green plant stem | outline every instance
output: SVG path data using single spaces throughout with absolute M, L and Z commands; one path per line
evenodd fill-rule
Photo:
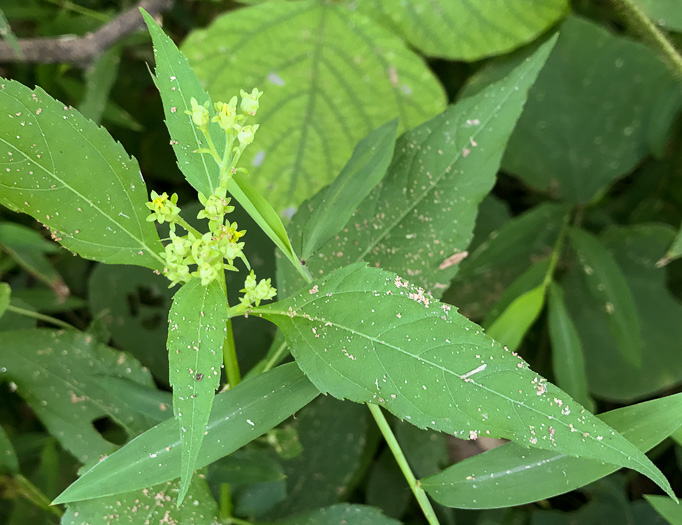
M 10 305 L 7 308 L 7 310 L 17 314 L 43 321 L 47 322 L 65 329 L 75 330 L 75 327 L 67 323 L 56 318 L 33 311 Z
M 201 238 L 202 234 L 188 223 L 182 217 L 178 216 L 178 217 L 175 221 L 175 222 L 187 231 L 193 233 L 197 238 Z
M 640 33 L 658 48 L 679 80 L 682 81 L 682 56 L 665 34 L 653 23 L 642 9 L 632 0 L 611 0 L 618 10 L 619 8 L 636 31 Z
M 226 334 L 223 345 L 223 360 L 225 367 L 228 384 L 229 388 L 233 388 L 241 382 L 241 375 L 237 357 L 231 318 L 228 317 L 226 324 Z M 227 291 L 224 271 L 221 272 L 218 280 L 222 291 L 225 295 L 227 309 L 229 309 L 229 303 L 227 300 Z
M 50 499 L 37 487 L 29 480 L 20 474 L 17 474 L 12 477 L 4 477 L 5 484 L 10 484 L 14 485 L 14 490 L 27 500 L 44 511 L 61 518 L 63 512 L 60 507 L 51 505 Z
M 261 373 L 267 372 L 275 366 L 280 362 L 288 346 L 286 342 L 283 342 L 277 349 L 273 355 L 265 364 Z
M 430 525 L 438 525 L 439 522 L 434 510 L 425 492 L 414 475 L 395 436 L 379 406 L 367 403 L 367 405 L 391 451 L 395 458 L 397 463 L 409 485 L 427 520 Z
M 559 260 L 569 223 L 569 215 L 564 216 L 563 224 L 553 248 L 548 268 L 544 277 L 542 285 L 546 290 L 553 278 L 554 273 Z

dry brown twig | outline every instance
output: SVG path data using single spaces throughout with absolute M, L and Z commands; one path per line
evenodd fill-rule
M 171 9 L 173 0 L 140 0 L 136 6 L 125 11 L 93 32 L 81 37 L 69 35 L 53 38 L 37 38 L 19 39 L 18 43 L 24 56 L 18 56 L 7 41 L 0 42 L 0 62 L 66 63 L 72 63 L 81 67 L 86 67 L 94 61 L 98 56 L 124 37 L 144 27 L 144 22 L 138 8 L 143 8 L 154 16 Z

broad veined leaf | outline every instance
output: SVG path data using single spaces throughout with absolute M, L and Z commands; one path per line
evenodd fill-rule
M 167 419 L 172 416 L 172 395 L 168 392 L 122 378 L 108 376 L 99 378 L 104 387 L 117 402 L 146 417 L 150 423 L 150 427 Z
M 554 376 L 558 386 L 564 390 L 583 406 L 594 412 L 594 402 L 590 397 L 587 384 L 583 348 L 576 327 L 566 308 L 561 287 L 555 283 L 551 283 L 549 287 L 549 297 L 548 320 L 549 331 L 552 348 L 552 361 Z
M 489 0 L 485 2 L 472 2 L 463 0 L 362 0 L 357 8 L 397 32 L 403 39 L 426 55 L 457 60 L 474 61 L 486 57 L 506 53 L 531 41 L 566 15 L 569 9 L 567 0 L 533 0 L 529 1 L 509 0 Z M 353 9 L 357 3 L 352 3 Z
M 668 288 L 666 281 L 666 270 L 656 266 L 656 261 L 663 256 L 674 236 L 674 230 L 667 225 L 651 224 L 628 227 L 613 227 L 605 231 L 600 240 L 609 251 L 624 275 L 635 302 L 641 328 L 643 361 L 641 366 L 637 367 L 622 358 L 622 354 L 609 330 L 605 329 L 610 322 L 608 313 L 594 301 L 579 267 L 569 272 L 562 281 L 567 309 L 577 328 L 584 350 L 588 384 L 591 393 L 598 397 L 625 403 L 651 396 L 673 387 L 682 381 L 682 361 L 680 357 L 679 342 L 682 338 L 682 303 Z
M 347 504 L 339 504 L 307 512 L 282 520 L 268 524 L 269 525 L 307 525 L 330 524 L 373 525 L 400 525 L 400 522 L 386 516 L 378 509 L 367 505 Z
M 541 312 L 544 305 L 545 295 L 545 285 L 540 285 L 527 292 L 517 297 L 501 314 L 487 330 L 488 335 L 506 346 L 513 351 L 517 349 L 526 333 L 537 319 Z
M 474 318 L 489 317 L 501 313 L 502 307 L 511 303 L 512 297 L 507 301 L 508 291 L 516 284 L 525 284 L 524 274 L 531 278 L 529 266 L 539 259 L 546 258 L 551 254 L 569 208 L 551 203 L 544 203 L 510 220 L 496 230 L 465 259 L 449 290 L 445 294 L 445 300 L 458 306 L 467 317 Z M 523 293 L 540 282 L 518 292 Z
M 636 367 L 642 364 L 642 339 L 639 318 L 636 305 L 628 284 L 620 268 L 609 252 L 595 236 L 582 229 L 572 228 L 569 232 L 569 237 L 580 263 L 588 289 L 601 308 L 608 314 L 608 326 L 624 359 Z
M 147 420 L 132 409 L 112 398 L 99 378 L 106 376 L 126 378 L 147 386 L 153 386 L 151 375 L 136 361 L 128 355 L 97 343 L 91 336 L 73 331 L 57 332 L 46 329 L 3 331 L 0 349 L 0 381 L 12 380 L 17 386 L 19 393 L 32 408 L 50 432 L 64 448 L 84 463 L 114 451 L 117 447 L 103 438 L 92 425 L 93 420 L 107 416 L 117 423 L 132 437 L 147 428 Z
M 85 258 L 113 264 L 133 264 L 161 270 L 163 262 L 157 253 L 164 250 L 153 224 L 145 220 L 149 211 L 144 204 L 147 200 L 146 187 L 137 163 L 107 132 L 69 107 L 52 98 L 39 87 L 32 91 L 14 80 L 0 80 L 0 166 L 0 203 L 14 210 L 29 214 L 49 228 L 55 240 Z
M 156 83 L 162 98 L 167 126 L 178 162 L 178 166 L 190 184 L 198 191 L 209 197 L 219 185 L 219 167 L 212 157 L 196 151 L 206 147 L 204 136 L 185 112 L 191 110 L 191 99 L 195 98 L 199 104 L 212 101 L 184 56 L 148 13 L 141 10 L 155 45 L 156 71 Z M 285 230 L 280 218 L 265 198 L 252 188 L 250 184 L 242 174 L 237 174 L 228 182 L 228 191 L 244 208 L 288 258 L 297 262 Z M 221 129 L 216 125 L 208 127 L 211 139 L 221 157 L 225 150 L 225 137 Z M 217 96 L 225 101 L 237 94 L 244 85 L 237 85 L 230 91 L 223 92 Z M 215 111 L 213 105 L 209 103 L 209 114 L 214 117 Z
M 362 260 L 407 275 L 435 296 L 441 295 L 454 275 L 471 239 L 478 205 L 493 186 L 500 159 L 507 140 L 521 112 L 527 94 L 553 45 L 554 39 L 544 45 L 505 78 L 477 95 L 459 102 L 434 119 L 404 134 L 398 141 L 394 158 L 385 178 L 360 205 L 343 230 L 306 263 L 315 278 L 338 267 Z M 290 270 L 279 265 L 278 285 L 284 296 L 304 284 Z M 314 209 L 321 201 L 317 195 L 309 205 Z
M 125 525 L 137 523 L 175 525 L 218 525 L 220 522 L 218 518 L 219 512 L 218 506 L 212 496 L 205 480 L 197 476 L 193 480 L 183 504 L 178 506 L 180 483 L 176 481 L 169 482 L 149 488 L 81 502 L 69 503 L 60 525 Z
M 321 392 L 358 402 L 376 403 L 419 427 L 443 431 L 467 439 L 483 436 L 511 439 L 523 445 L 603 461 L 637 470 L 650 477 L 667 491 L 671 490 L 666 478 L 634 445 L 592 415 L 562 391 L 531 370 L 521 357 L 504 349 L 473 323 L 394 274 L 358 263 L 340 269 L 280 302 L 256 308 L 252 312 L 277 324 L 284 333 L 297 363 Z
M 586 203 L 616 180 L 630 172 L 656 146 L 649 143 L 651 135 L 665 140 L 665 134 L 682 102 L 678 83 L 652 50 L 639 43 L 611 34 L 603 27 L 576 17 L 570 17 L 562 25 L 558 42 L 529 96 L 527 107 L 512 136 L 502 164 L 504 168 L 532 186 L 573 203 Z M 664 113 L 657 110 L 659 104 L 667 104 L 671 100 L 678 101 Z
M 295 364 L 291 363 L 249 379 L 216 397 L 206 429 L 206 433 L 195 467 L 200 468 L 233 452 L 268 431 L 314 399 L 320 393 L 306 378 Z M 181 443 L 179 426 L 174 418 L 163 422 L 134 439 L 119 450 L 97 463 L 55 499 L 54 504 L 95 498 L 145 488 L 179 477 L 181 466 Z
M 571 491 L 612 473 L 618 467 L 600 462 L 537 449 L 528 450 L 514 443 L 509 443 L 451 466 L 439 473 L 421 480 L 420 484 L 435 500 L 443 505 L 460 508 L 493 508 L 519 505 L 548 498 Z M 646 452 L 664 440 L 682 424 L 682 393 L 603 413 L 597 417 L 618 431 L 641 451 Z
M 216 391 L 220 385 L 223 343 L 226 335 L 227 305 L 225 296 L 218 282 L 213 281 L 205 287 L 196 277 L 182 286 L 175 295 L 169 314 L 169 325 L 167 346 L 169 354 L 170 383 L 173 388 L 173 410 L 179 424 L 182 443 L 181 490 L 178 500 L 182 501 L 190 482 L 205 433 Z
M 306 221 L 297 223 L 299 227 L 292 234 L 294 244 L 301 247 L 298 251 L 303 259 L 307 259 L 344 227 L 356 208 L 385 175 L 394 153 L 398 123 L 395 119 L 373 131 L 358 143 L 351 158 L 331 184 L 319 193 L 322 193 L 320 205 L 313 209 Z
M 261 127 L 258 131 L 257 142 L 244 153 L 242 164 L 252 173 L 251 180 L 257 190 L 264 193 L 278 212 L 296 205 L 331 181 L 348 159 L 356 142 L 387 120 L 398 116 L 403 131 L 444 110 L 445 98 L 442 89 L 421 58 L 409 50 L 400 39 L 367 17 L 334 3 L 305 0 L 298 2 L 273 2 L 232 11 L 216 19 L 209 28 L 191 33 L 181 48 L 214 98 L 228 98 L 240 90 L 258 87 L 264 91 L 258 116 Z

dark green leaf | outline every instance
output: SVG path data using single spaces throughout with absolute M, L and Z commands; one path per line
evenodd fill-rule
M 402 449 L 403 449 L 412 469 L 417 477 L 425 477 L 440 471 L 442 467 L 448 463 L 448 450 L 445 434 L 432 431 L 423 430 L 405 422 L 398 422 L 395 429 L 396 436 Z
M 583 349 L 576 327 L 568 312 L 564 303 L 563 293 L 559 285 L 551 283 L 549 289 L 549 302 L 548 317 L 549 331 L 552 347 L 552 360 L 553 370 L 557 385 L 582 405 L 594 413 L 594 402 L 589 395 L 586 377 Z
M 121 56 L 122 46 L 116 45 L 107 50 L 99 56 L 86 72 L 86 85 L 85 94 L 78 108 L 81 113 L 87 118 L 97 123 L 100 123 L 106 107 L 111 90 L 118 74 L 119 67 Z
M 656 266 L 656 262 L 664 255 L 674 236 L 674 230 L 668 226 L 652 224 L 609 228 L 601 238 L 601 242 L 609 250 L 625 277 L 637 308 L 642 337 L 642 354 L 645 358 L 641 367 L 636 367 L 623 359 L 621 351 L 616 345 L 614 339 L 606 328 L 611 322 L 608 315 L 593 299 L 578 268 L 568 274 L 562 282 L 567 309 L 577 328 L 584 350 L 588 383 L 591 393 L 598 397 L 625 403 L 651 396 L 658 392 L 672 388 L 682 380 L 682 361 L 679 357 L 679 343 L 682 339 L 682 303 L 668 288 L 666 282 L 666 270 Z
M 471 239 L 478 205 L 493 186 L 501 155 L 507 140 L 521 112 L 527 92 L 534 81 L 553 45 L 553 39 L 531 56 L 507 77 L 476 96 L 459 102 L 434 119 L 405 134 L 397 143 L 395 155 L 386 177 L 360 205 L 342 232 L 324 246 L 318 254 L 307 261 L 311 273 L 317 277 L 338 267 L 362 260 L 408 276 L 435 296 L 440 296 L 456 272 Z M 284 296 L 303 285 L 300 278 L 280 265 L 278 279 L 279 290 Z M 320 196 L 310 202 L 316 207 Z
M 382 123 L 398 115 L 402 129 L 409 128 L 442 111 L 445 104 L 444 93 L 434 76 L 419 57 L 408 49 L 401 40 L 365 16 L 334 3 L 306 0 L 297 2 L 271 2 L 229 12 L 218 18 L 207 29 L 192 32 L 183 45 L 183 50 L 214 98 L 228 99 L 242 89 L 261 88 L 264 92 L 258 114 L 261 127 L 258 131 L 257 142 L 244 152 L 242 164 L 250 170 L 253 185 L 268 198 L 278 212 L 298 204 L 331 181 L 346 162 L 357 142 Z
M 178 506 L 180 487 L 179 481 L 168 482 L 153 487 L 86 501 L 70 503 L 60 525 L 117 525 L 140 524 L 217 525 L 219 510 L 208 489 L 206 481 L 195 476 L 187 494 L 185 503 Z
M 0 425 L 0 473 L 8 472 L 15 474 L 19 472 L 19 464 L 16 452 L 4 428 Z
M 91 336 L 70 331 L 56 332 L 44 329 L 3 332 L 0 348 L 0 381 L 11 380 L 17 385 L 19 394 L 26 400 L 53 436 L 57 438 L 62 446 L 80 461 L 86 463 L 114 451 L 117 447 L 103 438 L 93 427 L 92 421 L 104 417 L 109 417 L 123 428 L 131 437 L 145 429 L 147 422 L 136 412 L 112 398 L 100 379 L 104 376 L 122 377 L 149 386 L 153 385 L 151 377 L 141 365 L 128 355 L 97 343 Z
M 172 397 L 170 393 L 145 385 L 125 379 L 117 377 L 106 376 L 99 379 L 103 386 L 118 403 L 146 417 L 150 423 L 148 428 L 167 419 L 172 416 Z
M 7 309 L 10 303 L 11 289 L 10 285 L 4 282 L 0 282 L 0 317 L 2 317 Z
M 646 500 L 660 515 L 664 517 L 667 522 L 672 525 L 678 525 L 682 524 L 682 506 L 678 503 L 666 496 L 644 495 Z
M 491 233 L 488 240 L 483 243 L 461 263 L 461 268 L 452 285 L 445 295 L 444 300 L 458 306 L 467 317 L 480 319 L 491 312 L 517 278 L 523 275 L 534 262 L 550 255 L 569 208 L 546 202 L 509 221 L 497 230 Z M 514 297 L 510 297 L 503 305 L 510 304 Z
M 531 41 L 558 21 L 568 12 L 568 2 L 564 0 L 532 0 L 519 4 L 513 0 L 489 0 L 481 3 L 462 0 L 412 0 L 408 2 L 396 2 L 392 0 L 365 0 L 359 3 L 359 9 L 395 31 L 408 43 L 426 55 L 456 60 L 475 61 L 488 56 L 503 54 Z
M 284 520 L 278 521 L 268 525 L 318 525 L 323 524 L 327 525 L 336 524 L 369 525 L 401 525 L 398 521 L 389 518 L 382 514 L 380 510 L 369 506 L 345 504 L 339 504 L 328 507 L 301 514 Z
M 609 329 L 623 358 L 635 367 L 639 367 L 642 363 L 643 356 L 642 347 L 642 338 L 639 317 L 634 299 L 624 275 L 617 263 L 608 251 L 596 237 L 584 230 L 573 228 L 569 232 L 569 237 L 580 262 L 587 286 L 593 298 L 607 315 Z
M 282 462 L 286 476 L 287 495 L 285 500 L 268 514 L 271 519 L 288 516 L 292 514 L 337 503 L 347 494 L 350 484 L 359 468 L 367 440 L 368 414 L 366 407 L 352 403 L 339 401 L 330 397 L 321 397 L 298 413 L 293 423 L 304 451 L 295 458 Z
M 668 29 L 682 33 L 682 11 L 677 0 L 634 0 L 634 3 L 638 5 L 654 23 Z
M 145 220 L 148 215 L 146 187 L 138 165 L 110 135 L 74 110 L 52 98 L 39 87 L 33 91 L 15 81 L 3 79 L 0 90 L 0 141 L 4 146 L 0 155 L 0 164 L 8 167 L 0 172 L 0 183 L 4 188 L 0 196 L 0 203 L 14 210 L 27 213 L 50 228 L 54 239 L 70 250 L 86 258 L 113 264 L 133 264 L 161 270 L 163 262 L 157 253 L 163 249 L 153 224 Z
M 305 260 L 318 251 L 320 247 L 341 230 L 362 200 L 368 195 L 384 176 L 394 153 L 398 121 L 394 119 L 373 131 L 358 143 L 351 158 L 331 184 L 321 191 L 321 202 L 312 210 L 307 220 L 298 222 L 299 228 L 292 236 L 300 256 Z M 296 235 L 300 230 L 300 240 Z
M 218 282 L 214 280 L 206 286 L 202 285 L 201 280 L 195 277 L 176 291 L 169 314 L 169 325 L 167 347 L 169 353 L 170 383 L 173 388 L 173 409 L 178 422 L 182 442 L 181 467 L 181 487 L 179 501 L 183 500 L 191 479 L 199 453 L 215 396 L 215 391 L 219 388 L 223 358 L 223 343 L 227 334 L 226 323 L 228 319 L 226 298 Z
M 618 470 L 614 465 L 537 449 L 527 449 L 515 443 L 510 443 L 458 463 L 433 476 L 421 480 L 420 484 L 435 500 L 444 505 L 460 508 L 495 508 L 522 504 L 545 499 L 574 490 Z M 620 432 L 642 452 L 648 451 L 666 438 L 682 424 L 682 393 L 608 412 L 597 417 Z
M 385 448 L 374 462 L 367 480 L 365 503 L 378 509 L 390 518 L 400 519 L 406 511 L 412 499 L 412 493 L 394 457 L 389 448 Z
M 655 112 L 661 101 L 676 100 L 675 109 L 682 101 L 679 86 L 653 50 L 625 38 L 616 36 L 597 24 L 572 16 L 562 24 L 558 43 L 530 94 L 527 106 L 511 138 L 503 163 L 504 168 L 532 186 L 573 203 L 587 203 L 614 181 L 630 172 L 650 151 L 649 136 L 663 138 L 677 111 Z
M 216 397 L 195 468 L 199 468 L 231 453 L 268 431 L 314 399 L 320 393 L 305 377 L 295 364 L 287 364 L 243 382 Z M 180 474 L 181 459 L 179 426 L 174 418 L 161 423 L 138 437 L 88 470 L 53 502 L 62 503 L 111 495 L 147 487 L 177 478 Z
M 479 436 L 507 438 L 529 446 L 602 461 L 635 469 L 652 478 L 666 490 L 670 490 L 667 480 L 651 462 L 628 441 L 593 416 L 563 392 L 532 371 L 522 359 L 495 342 L 476 325 L 394 274 L 358 263 L 338 270 L 294 295 L 273 305 L 256 308 L 252 311 L 276 323 L 284 333 L 297 363 L 321 392 L 358 402 L 376 403 L 419 427 L 443 431 L 459 437 L 473 439 Z

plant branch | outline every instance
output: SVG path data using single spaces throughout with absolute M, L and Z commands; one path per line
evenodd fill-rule
M 440 525 L 434 510 L 425 492 L 420 486 L 409 465 L 399 444 L 379 406 L 370 403 L 366 403 L 392 453 L 395 458 L 397 463 L 409 485 L 427 520 L 430 525 Z
M 75 327 L 59 319 L 46 315 L 30 310 L 10 305 L 7 307 L 7 311 L 10 311 L 16 314 L 34 318 L 60 327 L 66 329 L 72 330 L 76 330 Z
M 54 38 L 30 38 L 17 40 L 22 54 L 18 56 L 9 42 L 0 41 L 0 62 L 64 63 L 72 63 L 81 67 L 86 67 L 105 51 L 124 37 L 144 27 L 144 22 L 138 9 L 143 8 L 153 16 L 166 11 L 172 7 L 173 0 L 140 0 L 137 5 L 125 11 L 93 32 L 81 37 L 66 35 Z
M 632 0 L 611 0 L 614 5 L 621 11 L 634 30 L 639 33 L 653 44 L 663 55 L 667 63 L 676 75 L 678 79 L 682 81 L 682 56 L 669 39 L 649 18 L 643 10 Z

